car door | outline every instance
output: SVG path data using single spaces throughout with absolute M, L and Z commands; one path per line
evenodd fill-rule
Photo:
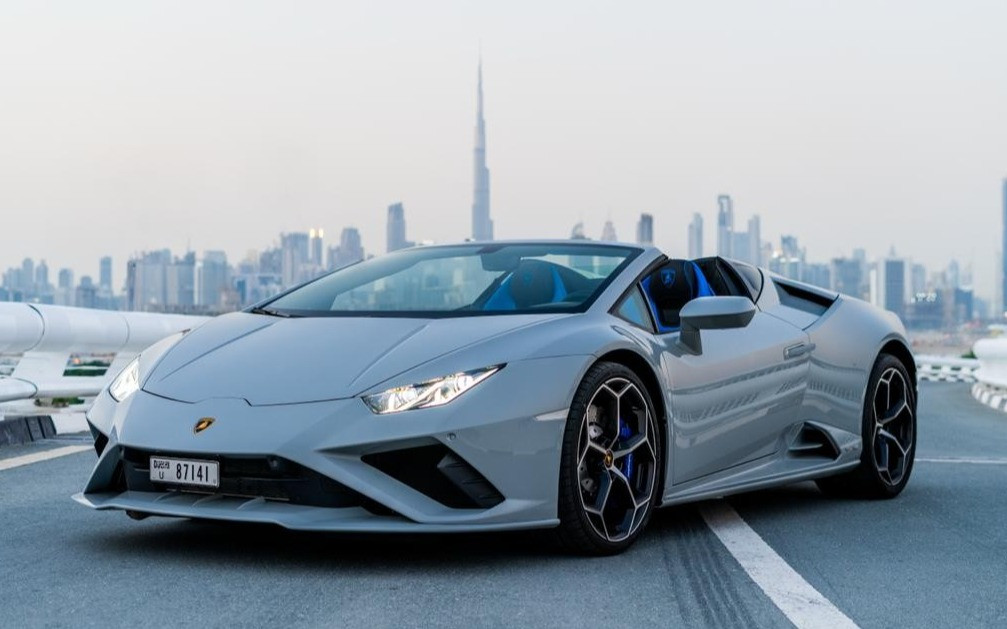
M 672 483 L 677 484 L 700 478 L 774 453 L 782 444 L 781 434 L 798 419 L 808 377 L 810 340 L 800 328 L 748 305 L 756 311 L 744 327 L 698 330 L 702 348 L 698 353 L 682 342 L 682 309 L 694 298 L 742 297 L 722 293 L 738 291 L 751 301 L 752 296 L 735 288 L 723 278 L 706 278 L 695 262 L 673 259 L 643 280 L 642 285 L 658 324 L 658 337 L 663 347 L 662 361 L 670 384 L 671 418 L 673 426 L 672 463 Z

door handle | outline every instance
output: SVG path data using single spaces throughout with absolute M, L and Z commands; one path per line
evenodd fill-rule
M 803 356 L 811 352 L 815 349 L 815 345 L 810 343 L 805 343 L 803 342 L 786 348 L 784 352 L 785 359 L 789 360 Z

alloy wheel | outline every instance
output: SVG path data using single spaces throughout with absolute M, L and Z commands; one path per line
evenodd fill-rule
M 633 535 L 647 517 L 656 484 L 658 455 L 655 449 L 656 427 L 653 416 L 645 397 L 637 386 L 625 378 L 612 378 L 603 383 L 593 395 L 582 420 L 578 442 L 578 484 L 581 503 L 588 520 L 597 534 L 610 542 L 620 542 Z
M 911 401 L 912 392 L 903 374 L 897 368 L 888 368 L 881 376 L 876 387 L 873 404 L 873 428 L 872 451 L 874 464 L 882 481 L 891 486 L 897 486 L 905 475 L 910 461 L 914 440 L 914 411 Z

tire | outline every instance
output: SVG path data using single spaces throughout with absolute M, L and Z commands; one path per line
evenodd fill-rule
M 635 372 L 620 363 L 601 362 L 593 366 L 584 377 L 573 399 L 564 434 L 559 481 L 558 514 L 561 523 L 554 533 L 562 547 L 579 554 L 602 556 L 619 553 L 631 546 L 644 530 L 657 503 L 660 480 L 663 474 L 661 436 L 653 402 L 645 386 Z
M 900 494 L 908 482 L 912 472 L 916 449 L 917 423 L 916 413 L 917 409 L 916 388 L 904 364 L 893 355 L 881 354 L 873 368 L 864 405 L 862 428 L 863 447 L 859 466 L 848 473 L 816 480 L 818 487 L 827 495 L 872 499 L 890 499 Z

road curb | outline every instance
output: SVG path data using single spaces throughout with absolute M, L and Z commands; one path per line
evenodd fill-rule
M 57 436 L 57 429 L 50 415 L 36 415 L 34 416 L 20 416 L 16 417 L 6 416 L 0 423 L 0 446 L 9 445 L 21 445 L 44 439 L 49 439 Z
M 980 383 L 976 383 L 972 388 L 972 394 L 975 399 L 981 403 L 995 410 L 1003 412 L 1007 412 L 1007 390 L 997 387 Z

